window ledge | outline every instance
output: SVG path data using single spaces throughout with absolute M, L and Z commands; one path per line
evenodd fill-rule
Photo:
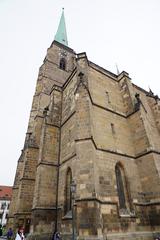
M 132 212 L 127 209 L 120 209 L 119 213 L 120 217 L 124 217 L 128 218 L 131 217 L 129 218 L 134 217 L 135 217 L 135 213 L 133 210 Z

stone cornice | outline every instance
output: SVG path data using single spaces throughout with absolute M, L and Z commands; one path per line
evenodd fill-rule
M 38 149 L 40 148 L 36 145 L 26 144 L 28 145 L 24 146 L 24 150 L 27 149 Z
M 57 209 L 56 207 L 34 207 L 34 209 L 33 207 L 31 211 L 34 212 L 32 211 L 36 211 L 39 210 L 37 211 L 44 210 L 52 210 L 56 211 Z M 62 208 L 58 206 L 58 209 L 58 210 Z
M 56 210 L 56 207 L 36 207 L 31 209 L 33 210 L 31 211 L 42 210 Z
M 118 81 L 119 83 L 122 79 L 126 78 L 130 80 L 132 79 L 130 78 L 128 73 L 124 71 L 122 71 L 118 76 Z
M 118 203 L 114 201 L 103 201 L 99 199 L 94 197 L 89 197 L 91 198 L 81 198 L 77 199 L 79 198 L 75 199 L 76 204 L 77 203 L 79 202 L 83 202 L 88 201 L 86 202 L 90 201 L 94 201 L 98 202 L 102 204 L 108 204 L 117 205 L 118 207 Z
M 90 137 L 88 138 L 80 139 L 76 139 L 75 142 L 79 142 L 90 141 L 92 142 L 96 150 L 105 152 L 121 156 L 129 158 L 134 158 L 132 159 L 136 158 L 132 155 L 125 154 L 121 153 L 108 149 L 99 148 L 95 142 L 93 138 L 94 137 Z
M 143 206 L 147 206 L 156 205 L 160 205 L 160 201 L 153 201 L 155 202 L 151 201 L 153 202 L 142 202 L 134 203 L 134 205 Z
M 32 213 L 30 212 L 18 212 L 14 214 L 14 216 L 23 215 L 30 215 Z
M 155 150 L 151 150 L 147 151 L 143 153 L 136 156 L 135 159 L 137 159 L 147 155 L 151 153 L 157 154 L 160 155 L 160 152 Z
M 110 78 L 118 83 L 117 79 L 117 75 L 105 69 L 94 63 L 90 61 L 89 62 L 89 66 L 98 72 L 99 72 L 108 77 L 110 77 Z
M 70 156 L 61 162 L 59 166 L 61 166 L 65 163 L 72 159 L 72 158 L 76 157 L 76 153 L 74 153 L 74 154 Z
M 25 180 L 30 181 L 35 181 L 35 179 L 33 178 L 22 177 L 20 180 L 21 181 L 27 181 Z
M 138 156 L 131 155 L 124 153 L 122 153 L 108 149 L 99 148 L 94 140 L 92 136 L 91 137 L 82 139 L 76 139 L 75 142 L 79 142 L 90 141 L 92 142 L 96 150 L 105 152 L 121 156 L 134 159 L 137 159 L 144 156 L 148 154 L 154 153 L 156 154 L 160 154 L 160 152 L 159 152 L 155 150 L 146 151 L 145 153 L 137 155 Z
M 53 91 L 56 91 L 62 93 L 62 86 L 61 86 L 54 84 L 51 89 L 50 94 L 51 95 Z
M 140 87 L 135 84 L 132 83 L 133 86 L 142 92 L 146 94 L 149 94 L 149 92 Z
M 74 111 L 68 116 L 67 120 L 66 118 L 65 120 L 61 125 L 61 127 L 64 127 L 62 126 L 66 124 L 65 123 L 77 112 L 75 111 Z
M 79 202 L 83 202 L 87 201 L 87 202 L 91 201 L 95 201 L 101 204 L 104 204 L 117 205 L 118 208 L 118 202 L 112 201 L 104 201 L 98 198 L 94 197 L 89 197 L 91 198 L 79 198 L 75 199 L 75 204 Z M 134 203 L 134 205 L 143 206 L 158 205 L 160 205 L 160 201 L 156 201 L 152 202 L 144 202 Z M 130 215 L 129 217 L 131 217 Z
M 50 166 L 54 167 L 58 167 L 58 164 L 52 163 L 53 162 L 48 162 L 40 161 L 37 165 L 38 168 L 40 165 Z
M 60 126 L 55 124 L 51 122 L 46 121 L 45 124 L 49 126 L 54 127 L 59 129 L 60 127 Z
M 60 43 L 55 40 L 51 43 L 50 49 L 53 45 L 54 43 L 55 45 L 68 51 L 71 53 L 76 54 L 73 49 Z
M 41 95 L 42 94 L 49 96 L 50 96 L 50 94 L 42 91 L 38 93 L 35 93 L 33 97 L 37 97 Z M 31 110 L 32 112 L 32 109 Z
M 69 83 L 73 78 L 77 72 L 77 68 L 76 66 L 70 75 L 65 82 L 62 87 L 63 90 L 66 88 Z
M 43 79 L 44 78 L 51 80 L 52 82 L 56 82 L 58 84 L 60 84 L 56 86 L 61 87 L 62 87 L 62 82 L 60 82 L 47 76 L 43 75 Z

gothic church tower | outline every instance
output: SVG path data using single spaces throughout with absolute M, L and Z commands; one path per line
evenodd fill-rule
M 160 220 L 160 129 L 160 99 L 152 93 L 144 90 L 132 83 L 128 73 L 124 72 L 116 75 L 89 61 L 85 53 L 76 54 L 68 45 L 64 15 L 63 11 L 55 38 L 40 68 L 31 110 L 24 147 L 18 162 L 14 184 L 12 201 L 10 208 L 9 225 L 15 228 L 24 227 L 29 239 L 51 239 L 54 231 L 60 231 L 64 239 L 70 239 L 72 234 L 81 239 L 109 239 L 114 240 L 127 239 L 146 239 L 151 240 L 153 231 L 159 230 Z M 76 185 L 76 192 L 72 196 L 70 187 L 73 180 Z

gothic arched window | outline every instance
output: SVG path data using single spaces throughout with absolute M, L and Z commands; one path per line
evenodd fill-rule
M 60 59 L 60 64 L 59 65 L 60 69 L 65 70 L 66 68 L 66 60 L 63 58 Z
M 64 208 L 65 214 L 70 211 L 71 211 L 71 200 L 72 202 L 71 196 L 71 192 L 70 188 L 72 180 L 72 173 L 70 168 L 68 168 L 66 176 L 66 180 L 65 193 L 65 203 Z
M 126 209 L 127 207 L 127 194 L 126 183 L 125 179 L 124 170 L 120 164 L 118 164 L 120 163 L 116 164 L 115 169 L 116 178 L 117 186 L 117 190 L 119 199 L 119 203 L 120 209 Z

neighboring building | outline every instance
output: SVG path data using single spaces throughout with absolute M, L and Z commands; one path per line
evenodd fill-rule
M 12 195 L 12 187 L 8 186 L 0 186 L 0 222 L 1 220 L 0 224 L 3 226 L 5 226 L 7 224 L 9 209 L 11 199 Z
M 13 191 L 9 220 L 9 225 L 15 228 L 24 227 L 31 239 L 49 239 L 55 230 L 61 231 L 62 239 L 71 238 L 73 228 L 78 239 L 124 239 L 149 240 L 153 239 L 152 233 L 160 230 L 160 99 L 150 91 L 148 92 L 133 84 L 128 74 L 124 71 L 117 75 L 89 61 L 85 53 L 76 54 L 68 45 L 64 19 L 63 12 L 55 39 L 49 48 L 43 64 L 40 68 L 29 121 L 28 129 L 23 150 L 18 162 Z M 72 197 L 70 186 L 73 180 L 76 184 L 76 192 Z M 101 48 L 94 51 L 100 51 L 104 54 Z M 72 198 L 74 202 L 74 209 Z

